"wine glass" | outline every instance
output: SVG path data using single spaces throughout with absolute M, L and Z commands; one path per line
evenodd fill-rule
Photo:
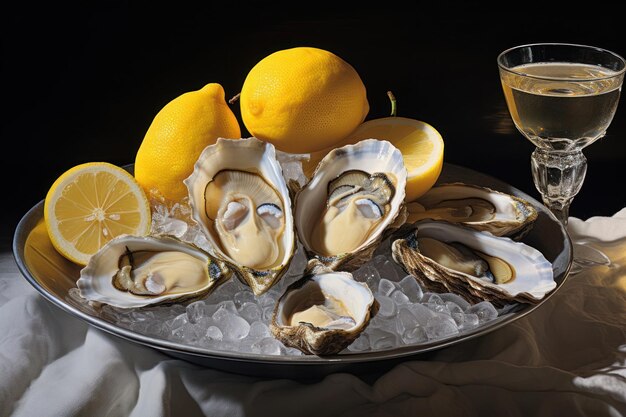
M 531 169 L 536 188 L 541 193 L 544 204 L 550 209 L 563 225 L 567 225 L 570 204 L 582 186 L 587 168 L 587 161 L 581 150 L 605 135 L 617 109 L 626 66 L 625 59 L 611 51 L 591 46 L 560 43 L 540 43 L 517 46 L 506 50 L 498 55 L 497 60 L 501 82 L 509 112 L 517 129 L 536 146 L 531 158 Z

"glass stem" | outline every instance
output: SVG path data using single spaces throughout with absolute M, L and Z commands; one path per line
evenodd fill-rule
M 587 161 L 581 150 L 568 152 L 558 151 L 552 151 L 536 148 L 531 157 L 531 165 L 534 182 L 537 189 L 541 194 L 544 203 L 563 225 L 567 225 L 570 204 L 581 188 L 586 174 Z

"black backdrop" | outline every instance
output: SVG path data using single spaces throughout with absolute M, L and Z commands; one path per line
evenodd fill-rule
M 336 8 L 331 11 L 313 3 L 299 3 L 300 12 L 293 12 L 269 2 L 217 7 L 208 1 L 201 7 L 170 6 L 158 10 L 153 6 L 111 5 L 85 8 L 27 3 L 2 10 L 2 153 L 2 241 L 7 244 L 21 215 L 43 198 L 56 177 L 76 164 L 92 161 L 105 161 L 120 165 L 131 163 L 152 118 L 167 102 L 186 91 L 195 90 L 212 81 L 224 85 L 228 99 L 238 92 L 249 69 L 262 58 L 277 50 L 297 46 L 315 46 L 333 51 L 355 67 L 366 85 L 371 109 L 367 119 L 388 116 L 389 106 L 386 91 L 392 89 L 398 100 L 398 114 L 431 123 L 445 139 L 445 160 L 495 176 L 540 199 L 531 179 L 530 157 L 533 147 L 514 128 L 505 107 L 495 59 L 499 51 L 518 44 L 538 42 L 564 42 L 589 44 L 610 49 L 625 57 L 626 46 L 622 41 L 624 25 L 618 14 L 606 15 L 607 10 L 548 14 L 547 5 L 511 4 L 512 13 L 444 3 L 426 9 L 415 3 L 410 10 L 390 1 L 375 8 Z M 607 136 L 585 150 L 590 165 L 584 186 L 571 207 L 571 215 L 583 218 L 598 215 L 611 215 L 626 205 L 623 167 L 626 160 L 626 104 L 622 101 Z M 241 122 L 238 105 L 232 108 Z M 242 135 L 248 135 L 242 123 Z

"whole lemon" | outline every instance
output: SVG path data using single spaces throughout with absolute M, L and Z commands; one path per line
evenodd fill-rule
M 235 139 L 241 137 L 240 127 L 236 118 L 226 102 L 224 89 L 219 83 L 209 83 L 199 90 L 184 93 L 168 103 L 158 112 L 148 129 L 136 155 L 134 170 L 135 178 L 148 193 L 155 188 L 167 199 L 177 202 L 187 195 L 188 191 L 183 181 L 193 172 L 194 165 L 204 148 L 216 142 L 219 137 Z
M 258 62 L 247 75 L 241 91 L 240 102 L 241 114 L 244 125 L 253 136 L 271 143 L 279 150 L 291 153 L 309 153 L 329 147 L 343 139 L 361 124 L 369 112 L 369 105 L 366 95 L 366 89 L 357 71 L 348 63 L 336 55 L 326 50 L 310 47 L 296 47 L 275 52 Z

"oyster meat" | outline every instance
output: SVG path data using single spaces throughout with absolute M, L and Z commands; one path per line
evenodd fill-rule
M 213 258 L 203 250 L 169 236 L 142 236 L 122 235 L 111 240 L 90 258 L 89 262 L 81 271 L 77 285 L 81 296 L 85 299 L 123 308 L 140 307 L 153 304 L 177 302 L 202 297 L 233 275 L 222 262 Z
M 475 185 L 459 183 L 449 183 L 435 186 L 414 202 L 407 204 L 408 214 L 407 223 L 413 223 L 423 219 L 444 220 L 455 223 L 460 223 L 481 231 L 486 231 L 498 236 L 507 236 L 519 240 L 530 231 L 538 213 L 532 204 L 516 196 Z
M 473 303 L 486 300 L 500 306 L 513 302 L 528 303 L 536 303 L 555 288 L 552 265 L 538 250 L 523 243 L 481 232 L 465 226 L 444 221 L 423 220 L 414 224 L 414 229 L 405 237 L 394 241 L 392 245 L 393 259 L 403 267 L 406 272 L 416 277 L 425 288 L 437 292 L 454 292 Z
M 349 272 L 335 272 L 319 264 L 301 279 L 289 286 L 277 302 L 270 327 L 273 335 L 287 346 L 294 347 L 307 354 L 329 355 L 338 353 L 354 341 L 365 328 L 376 311 L 378 305 L 370 289 L 366 284 L 355 281 Z M 313 259 L 312 263 L 319 262 Z
M 405 219 L 404 199 L 407 174 L 400 151 L 387 141 L 369 139 L 333 150 L 321 161 L 311 179 L 297 194 L 295 209 L 296 228 L 299 238 L 309 257 L 318 259 L 324 264 L 334 269 L 353 270 L 371 258 L 373 252 L 385 233 L 397 228 Z
M 188 189 L 193 218 L 200 226 L 212 247 L 215 255 L 226 262 L 239 277 L 248 284 L 256 295 L 264 293 L 276 283 L 287 269 L 296 247 L 293 217 L 289 192 L 285 183 L 280 166 L 276 159 L 274 146 L 253 138 L 236 140 L 222 139 L 204 149 L 195 165 L 193 173 L 184 181 Z

